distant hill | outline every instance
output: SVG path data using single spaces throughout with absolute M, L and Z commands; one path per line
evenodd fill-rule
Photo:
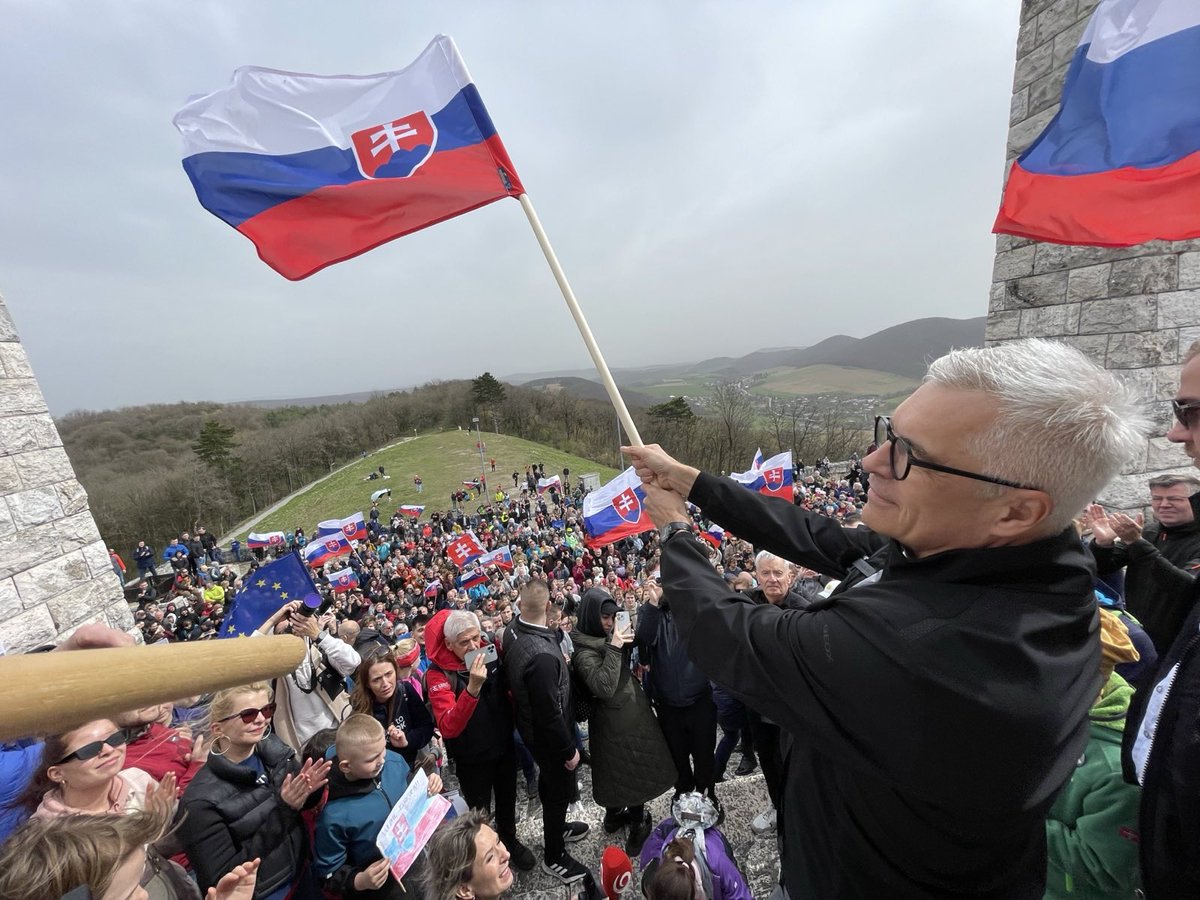
M 571 394 L 582 398 L 608 401 L 608 394 L 601 383 L 583 378 L 567 376 L 541 378 L 526 382 L 521 386 L 546 391 L 564 390 Z M 635 407 L 647 407 L 659 401 L 654 398 L 630 389 L 622 389 L 621 393 L 627 405 Z

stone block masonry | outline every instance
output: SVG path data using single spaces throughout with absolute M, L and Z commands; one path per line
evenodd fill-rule
M 1141 509 L 1148 501 L 1147 480 L 1154 475 L 1172 471 L 1192 471 L 1188 457 L 1163 438 L 1173 419 L 1169 402 L 1177 388 L 1181 358 L 1189 345 L 1200 338 L 1200 240 L 1173 242 L 1157 241 L 1126 248 L 1063 246 L 998 235 L 986 335 L 988 344 L 1029 337 L 1045 337 L 1070 343 L 1136 387 L 1155 426 L 1146 446 L 1107 490 L 1101 501 L 1115 509 Z M 1057 111 L 1066 68 L 1098 0 L 1022 0 L 1005 168 L 1036 138 Z
M 11 654 L 60 639 L 84 623 L 100 622 L 131 631 L 133 623 L 119 583 L 111 568 L 107 551 L 89 509 L 86 492 L 77 480 L 5 303 L 0 297 L 0 648 Z

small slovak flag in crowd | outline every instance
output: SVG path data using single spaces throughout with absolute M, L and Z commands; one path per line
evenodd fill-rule
M 303 548 L 303 555 L 306 563 L 311 567 L 317 567 L 352 551 L 349 540 L 340 530 L 336 533 L 317 537 Z
M 280 531 L 263 533 L 248 533 L 246 544 L 247 549 L 273 548 L 282 546 L 286 544 L 286 535 Z
M 363 512 L 357 512 L 346 518 L 338 520 L 328 520 L 319 523 L 316 537 L 320 537 L 341 532 L 351 541 L 359 541 L 367 539 L 367 528 Z
M 469 571 L 465 572 L 457 578 L 457 583 L 460 588 L 467 589 L 486 584 L 490 580 L 482 568 L 476 568 Z
M 716 524 L 712 524 L 704 531 L 699 535 L 718 549 L 725 538 L 725 530 Z
M 540 478 L 537 482 L 537 493 L 541 494 L 552 488 L 561 489 L 561 478 L 556 474 L 546 478 Z
M 481 490 L 481 482 L 477 479 L 473 480 L 467 480 L 462 482 L 462 485 L 471 489 L 477 490 Z
M 371 75 L 322 76 L 254 67 L 237 68 L 228 87 L 189 101 L 172 120 L 183 137 L 183 166 L 202 206 L 253 241 L 262 260 L 288 279 L 297 280 L 391 240 L 525 191 L 452 38 L 439 34 L 412 64 L 400 70 Z
M 359 585 L 359 581 L 357 573 L 351 568 L 348 567 L 327 575 L 330 585 L 331 590 L 335 592 L 343 592 L 355 588 Z
M 402 515 L 414 518 L 415 519 L 420 517 L 423 513 L 425 506 L 421 505 L 402 505 L 398 507 L 398 512 Z
M 426 585 L 423 594 L 425 597 L 430 598 L 434 597 L 442 590 L 442 583 L 440 579 L 435 579 Z
M 445 553 L 460 570 L 468 563 L 480 557 L 485 553 L 479 540 L 473 532 L 468 531 L 446 544 Z
M 503 570 L 510 571 L 513 569 L 514 565 L 510 547 L 505 546 L 496 549 L 485 554 L 479 558 L 478 563 L 481 568 L 494 565 Z
M 755 454 L 752 462 L 751 471 L 756 471 L 762 468 L 764 459 L 762 453 L 761 448 L 758 448 Z
M 785 498 L 790 502 L 793 498 L 793 477 L 792 452 L 789 450 L 772 457 L 763 462 L 760 468 L 743 473 L 733 473 L 729 477 L 748 488 L 769 496 Z
M 641 480 L 631 466 L 608 483 L 586 495 L 583 502 L 584 524 L 586 533 L 585 542 L 589 547 L 598 547 L 655 528 L 644 507 L 645 495 Z

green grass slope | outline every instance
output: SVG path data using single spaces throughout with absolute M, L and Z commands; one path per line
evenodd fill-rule
M 357 511 L 369 511 L 372 492 L 388 487 L 392 493 L 380 502 L 381 516 L 386 518 L 401 504 L 425 504 L 427 513 L 450 508 L 450 493 L 480 473 L 480 457 L 475 432 L 457 430 L 421 436 L 374 453 L 311 487 L 252 527 L 253 532 L 290 531 L 299 526 L 309 533 L 319 520 L 347 517 Z M 547 476 L 569 467 L 573 481 L 580 474 L 596 472 L 603 482 L 615 477 L 617 471 L 547 446 L 513 437 L 483 432 L 484 461 L 490 493 L 498 486 L 512 489 L 512 474 L 515 470 L 523 477 L 526 464 L 544 463 Z M 386 480 L 364 481 L 365 477 L 382 464 L 390 477 Z M 424 482 L 424 492 L 418 495 L 411 479 L 418 473 Z M 489 460 L 496 458 L 496 473 L 491 473 Z M 242 530 L 236 537 L 244 541 L 247 532 Z

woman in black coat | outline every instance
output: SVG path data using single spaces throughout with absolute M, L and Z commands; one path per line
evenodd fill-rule
M 210 706 L 212 744 L 207 762 L 190 782 L 181 802 L 186 814 L 179 832 L 203 892 L 217 883 L 220 878 L 248 859 L 261 858 L 254 900 L 282 900 L 286 897 L 315 898 L 320 896 L 308 872 L 309 841 L 300 813 L 305 806 L 320 799 L 331 761 L 298 761 L 294 750 L 269 732 L 274 709 L 268 684 L 259 683 L 217 692 Z

